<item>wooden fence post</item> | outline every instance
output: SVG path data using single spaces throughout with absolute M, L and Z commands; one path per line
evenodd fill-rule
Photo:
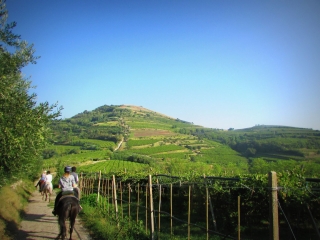
M 90 195 L 91 193 L 91 178 L 90 176 L 87 180 L 87 195 Z
M 207 234 L 206 235 L 206 239 L 209 240 L 209 204 L 208 195 L 209 195 L 208 191 L 208 187 L 206 185 L 206 230 Z
M 137 211 L 136 222 L 138 223 L 139 216 L 139 212 L 140 198 L 140 185 L 138 182 L 138 186 L 137 190 L 138 188 L 137 195 Z
M 110 181 L 111 180 L 107 179 L 107 207 L 108 213 L 109 215 L 110 207 L 110 199 L 109 201 L 110 195 Z
M 100 187 L 101 173 L 101 169 L 99 172 L 98 186 L 97 201 L 98 205 L 100 205 L 99 202 L 100 191 Z
M 213 209 L 213 206 L 210 195 L 210 193 L 208 190 L 208 195 L 209 193 L 208 197 L 210 208 L 212 218 L 213 222 L 214 230 L 217 231 L 217 226 L 215 217 Z
M 106 205 L 108 200 L 107 197 L 107 188 L 108 180 L 106 177 L 104 180 L 104 198 L 105 196 L 104 203 L 104 210 L 106 210 Z
M 110 203 L 114 205 L 114 196 L 113 198 L 114 190 L 114 186 L 113 177 L 112 175 L 111 186 L 111 195 L 112 203 Z
M 105 210 L 105 179 L 102 178 L 101 181 L 101 194 L 104 198 L 102 199 L 103 201 L 101 205 L 102 206 L 103 204 L 103 209 Z
M 90 194 L 93 194 L 94 192 L 94 184 L 95 178 L 92 178 L 91 185 L 91 190 Z
M 83 173 L 82 172 L 80 173 L 79 186 L 80 192 L 82 192 L 83 178 Z
M 131 211 L 131 187 L 129 182 L 128 187 L 128 215 L 130 219 Z
M 121 202 L 120 200 L 121 214 L 123 220 L 123 208 L 122 201 L 123 203 L 122 193 L 123 189 L 122 191 L 122 183 L 120 180 L 120 196 Z
M 191 225 L 190 227 L 191 219 L 191 185 L 189 185 L 189 193 L 188 198 L 189 196 L 188 207 L 188 240 L 190 240 L 190 229 Z
M 206 239 L 209 240 L 209 210 L 208 212 L 209 206 L 208 208 L 209 204 L 208 195 L 209 195 L 208 191 L 207 182 L 205 174 L 204 175 L 204 180 L 206 188 L 206 200 L 205 204 L 206 208 Z
M 146 233 L 147 235 L 148 225 L 148 184 L 146 184 L 146 188 L 145 191 L 146 195 L 145 200 L 146 205 L 145 210 L 145 219 L 146 229 Z
M 87 176 L 84 180 L 84 187 L 83 185 L 85 193 L 87 196 L 88 194 L 88 180 Z
M 84 195 L 87 195 L 87 180 L 88 179 L 84 178 L 82 180 L 82 190 Z
M 154 215 L 153 202 L 152 185 L 152 178 L 150 174 L 149 176 L 149 182 L 148 180 L 149 188 L 149 199 L 150 205 L 149 203 L 150 207 L 150 239 L 153 240 L 154 240 Z
M 90 193 L 90 178 L 88 177 L 86 181 L 86 192 L 88 196 Z
M 241 227 L 240 222 L 240 196 L 238 196 L 238 240 L 240 240 L 240 229 L 241 231 L 240 225 Z
M 116 218 L 118 221 L 118 211 L 117 200 L 116 185 L 115 175 L 113 175 L 113 195 L 114 203 Z M 118 223 L 119 225 L 119 222 Z
M 173 198 L 172 193 L 172 184 L 170 184 L 170 222 L 171 234 L 171 238 L 173 234 L 173 219 L 172 221 L 173 213 L 172 215 L 173 211 L 173 207 L 172 202 Z
M 276 172 L 272 171 L 268 174 L 269 180 L 268 178 L 270 192 L 269 197 L 269 222 L 270 240 L 279 240 L 279 227 L 278 210 L 277 183 L 277 177 Z
M 161 193 L 162 187 L 163 186 L 159 185 L 159 198 L 158 213 L 158 239 L 160 239 L 160 235 L 161 223 L 160 225 L 161 221 L 161 212 L 160 214 L 161 210 Z

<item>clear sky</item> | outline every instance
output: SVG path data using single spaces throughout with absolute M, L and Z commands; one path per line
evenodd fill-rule
M 41 56 L 36 65 L 29 65 L 22 70 L 37 88 L 38 102 L 58 103 L 63 106 L 62 117 L 68 118 L 86 110 L 92 110 L 103 105 L 119 105 L 124 104 L 141 106 L 160 113 L 206 127 L 226 129 L 231 128 L 237 129 L 251 127 L 259 124 L 288 126 L 320 129 L 320 0 L 199 0 L 144 0 L 115 1 L 101 0 L 7 0 L 7 8 L 9 12 L 9 21 L 16 21 L 18 25 L 14 32 L 21 35 L 24 40 L 34 44 L 37 56 Z

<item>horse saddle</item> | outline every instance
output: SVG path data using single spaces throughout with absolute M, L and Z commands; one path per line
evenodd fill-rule
M 58 202 L 59 203 L 62 199 L 70 197 L 78 199 L 74 194 L 74 192 L 72 191 L 64 191 L 63 193 L 62 191 L 62 196 L 60 198 Z
M 74 196 L 74 191 L 62 191 L 62 196 Z

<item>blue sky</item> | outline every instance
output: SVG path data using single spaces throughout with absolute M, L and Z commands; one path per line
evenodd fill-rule
M 36 65 L 29 65 L 22 70 L 26 77 L 30 77 L 38 97 L 38 102 L 58 103 L 63 106 L 62 117 L 68 118 L 86 110 L 92 110 L 103 105 L 117 105 L 124 104 L 142 106 L 151 110 L 207 127 L 224 129 L 233 128 L 237 129 L 251 127 L 257 124 L 289 126 L 320 129 L 320 0 L 281 0 L 277 1 L 217 0 L 206 1 L 170 0 L 129 1 L 85 0 L 8 0 L 6 4 L 9 12 L 9 21 L 17 21 L 15 33 L 21 34 L 22 39 L 34 44 L 37 56 L 41 56 Z

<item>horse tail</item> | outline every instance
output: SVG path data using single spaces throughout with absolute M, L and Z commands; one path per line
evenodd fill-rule
M 61 199 L 58 205 L 60 232 L 60 234 L 63 238 L 66 234 L 66 227 L 65 222 L 69 217 L 70 225 L 70 240 L 71 238 L 75 222 L 75 220 L 79 211 L 79 205 L 78 201 L 79 200 L 74 197 L 69 197 Z
M 70 211 L 69 215 L 70 219 L 70 240 L 73 232 L 73 231 L 75 223 L 75 221 L 79 211 L 78 203 L 73 202 L 71 203 L 70 204 Z

